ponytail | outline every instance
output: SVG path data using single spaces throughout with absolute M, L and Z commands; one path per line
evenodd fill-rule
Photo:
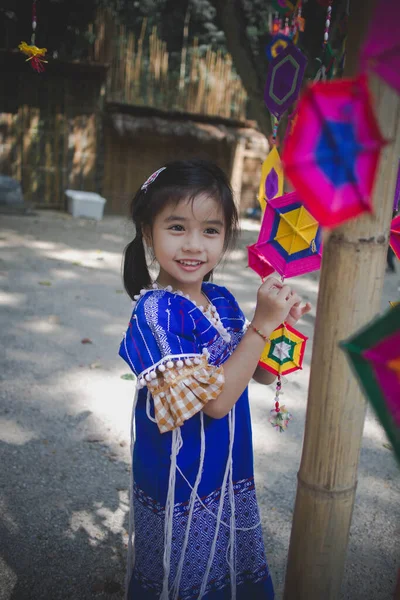
M 150 275 L 147 266 L 141 229 L 137 228 L 136 236 L 126 247 L 124 251 L 123 277 L 124 285 L 126 291 L 132 300 L 134 300 L 134 296 L 140 293 L 140 290 L 150 285 L 151 281 Z

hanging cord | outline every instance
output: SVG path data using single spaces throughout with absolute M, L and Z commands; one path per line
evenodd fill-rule
M 201 410 L 200 415 L 201 439 L 200 456 L 199 467 L 194 486 L 192 489 L 190 497 L 188 519 L 185 532 L 185 536 L 175 579 L 172 587 L 170 593 L 173 600 L 178 600 L 179 596 L 179 588 L 182 575 L 184 561 L 189 538 L 192 521 L 192 517 L 195 505 L 196 499 L 198 495 L 197 491 L 201 480 L 204 466 L 205 450 L 205 441 L 204 418 L 203 412 Z
M 128 600 L 128 590 L 135 560 L 133 539 L 134 533 L 134 518 L 133 495 L 133 467 L 131 463 L 130 468 L 129 502 L 128 540 L 127 565 L 126 571 L 125 590 L 125 600 Z M 130 449 L 130 460 L 133 461 L 133 453 L 135 441 L 135 414 L 139 391 L 139 387 L 136 385 L 135 393 L 133 402 L 131 422 Z M 125 341 L 125 349 L 127 350 Z M 128 359 L 130 355 L 127 353 Z
M 332 13 L 332 4 L 333 0 L 329 0 L 329 3 L 327 7 L 326 19 L 325 26 L 323 42 L 325 48 L 327 46 L 329 38 L 329 32 L 331 23 Z
M 277 141 L 277 136 L 279 124 L 279 120 L 276 116 L 272 115 L 272 136 L 271 140 L 273 145 L 276 145 Z
M 229 499 L 231 511 L 230 526 L 230 535 L 228 547 L 229 557 L 227 561 L 230 569 L 231 595 L 231 600 L 236 600 L 236 521 L 235 500 L 233 482 L 233 456 L 230 464 L 229 487 Z M 230 430 L 230 434 L 235 431 L 235 405 L 231 412 L 229 422 Z
M 217 518 L 214 512 L 211 511 L 203 502 L 199 495 L 197 493 L 196 499 L 201 505 L 209 514 L 215 518 Z M 256 524 L 248 528 L 236 527 L 236 531 L 250 531 L 255 529 L 261 525 L 261 518 Z M 179 467 L 177 465 L 177 470 L 185 481 L 189 487 L 189 488 L 193 490 L 193 488 Z M 230 523 L 226 523 L 221 518 L 221 525 L 227 528 L 230 528 Z
M 217 516 L 217 522 L 213 542 L 211 547 L 210 554 L 204 576 L 202 582 L 198 598 L 197 600 L 201 600 L 205 592 L 211 567 L 215 556 L 216 546 L 219 531 L 221 522 L 221 518 L 226 494 L 227 482 L 232 463 L 232 454 L 234 439 L 234 432 L 232 429 L 232 422 L 231 415 L 234 410 L 234 407 L 229 415 L 229 448 L 226 467 L 221 488 L 221 496 Z
M 146 414 L 149 420 L 154 423 L 157 423 L 156 419 L 152 417 L 150 412 L 151 404 L 151 395 L 150 390 L 148 390 L 146 400 Z
M 159 600 L 169 600 L 169 595 L 168 591 L 172 546 L 173 521 L 174 513 L 175 489 L 176 477 L 177 457 L 183 444 L 180 427 L 172 430 L 171 459 L 167 497 L 165 509 L 164 540 L 164 548 L 163 565 L 164 573 L 162 593 Z
M 32 28 L 31 43 L 34 47 L 36 40 L 36 29 L 37 25 L 36 8 L 36 0 L 33 0 L 32 9 Z

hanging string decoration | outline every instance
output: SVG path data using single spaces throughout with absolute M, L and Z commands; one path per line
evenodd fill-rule
M 285 175 L 289 179 L 307 208 L 314 217 L 322 226 L 334 227 L 365 211 L 372 212 L 371 194 L 374 183 L 381 150 L 386 143 L 381 134 L 373 110 L 366 77 L 362 75 L 355 78 L 314 83 L 305 90 L 297 106 L 298 118 L 291 134 L 287 137 L 282 157 Z
M 351 366 L 365 395 L 372 405 L 387 434 L 397 458 L 400 462 L 400 304 L 389 309 L 382 315 L 375 319 L 348 340 L 339 345 L 346 353 Z
M 276 13 L 272 21 L 272 26 L 270 31 L 273 36 L 274 36 L 278 35 L 282 27 L 281 20 L 278 13 Z
M 44 60 L 47 50 L 46 48 L 40 48 L 35 45 L 36 41 L 37 16 L 36 12 L 36 8 L 37 0 L 33 0 L 32 9 L 32 27 L 31 44 L 27 44 L 26 42 L 22 41 L 18 47 L 20 51 L 28 57 L 25 61 L 30 61 L 31 66 L 36 72 L 40 73 L 44 71 L 44 63 L 47 63 L 49 61 Z
M 323 40 L 324 45 L 327 45 L 329 38 L 329 32 L 331 23 L 332 11 L 332 0 L 329 0 L 329 3 L 327 7 L 327 11 L 326 18 L 324 36 Z
M 325 27 L 323 37 L 321 56 L 316 58 L 316 70 L 312 81 L 328 80 L 333 79 L 335 72 L 335 68 L 337 60 L 337 53 L 333 50 L 332 46 L 329 42 L 329 37 L 332 18 L 332 0 L 321 0 L 319 3 L 326 8 L 326 12 Z
M 306 342 L 308 338 L 287 323 L 283 323 L 273 331 L 260 357 L 259 366 L 264 369 L 276 375 L 277 379 L 274 407 L 270 412 L 269 421 L 274 428 L 282 433 L 287 427 L 292 417 L 284 405 L 280 405 L 280 397 L 282 394 L 282 382 L 281 378 L 285 375 L 301 369 L 305 350 Z
M 300 0 L 298 4 L 297 17 L 296 15 L 295 21 L 296 27 L 298 32 L 303 33 L 305 30 L 305 20 L 303 16 L 302 18 L 302 4 L 301 0 Z
M 292 277 L 320 269 L 322 252 L 322 230 L 317 221 L 304 206 L 297 193 L 293 192 L 272 200 L 267 204 L 262 223 L 259 237 L 255 245 L 256 249 L 282 277 Z

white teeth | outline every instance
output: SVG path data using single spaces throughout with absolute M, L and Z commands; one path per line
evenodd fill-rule
M 179 261 L 180 263 L 186 266 L 197 266 L 203 263 L 200 262 L 202 261 Z

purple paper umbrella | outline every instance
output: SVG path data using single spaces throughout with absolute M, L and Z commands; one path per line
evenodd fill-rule
M 303 78 L 307 61 L 305 57 L 300 50 L 291 43 L 283 50 L 270 62 L 267 75 L 267 79 L 264 94 L 264 100 L 267 107 L 274 116 L 279 120 L 282 115 L 296 100 L 298 96 Z

